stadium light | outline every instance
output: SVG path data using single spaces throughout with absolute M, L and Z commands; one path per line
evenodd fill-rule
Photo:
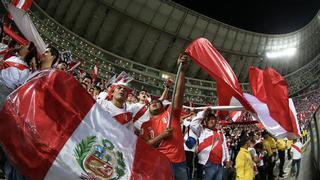
M 167 74 L 163 73 L 162 76 L 163 79 L 169 79 L 171 77 Z
M 297 50 L 297 48 L 286 48 L 288 49 L 284 49 L 277 51 L 266 52 L 266 56 L 267 58 L 271 58 L 286 57 L 284 56 L 290 57 L 294 55 L 295 55 L 295 54 Z

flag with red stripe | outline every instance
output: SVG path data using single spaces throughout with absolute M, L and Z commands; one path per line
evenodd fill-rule
M 233 111 L 229 114 L 231 115 L 229 115 L 233 122 L 240 122 L 241 118 L 243 114 L 243 112 L 241 111 Z
M 43 179 L 159 179 L 165 180 L 172 179 L 171 165 L 168 159 L 156 150 L 147 145 L 130 131 L 121 125 L 110 116 L 106 111 L 101 108 L 71 75 L 60 71 L 45 71 L 19 88 L 10 95 L 3 110 L 0 113 L 0 141 L 2 146 L 13 165 L 28 179 L 38 180 Z
M 248 111 L 253 112 L 255 111 L 243 96 L 243 93 L 237 78 L 232 69 L 225 59 L 222 56 L 213 46 L 206 38 L 200 38 L 195 40 L 189 45 L 185 51 L 185 53 L 189 55 L 195 63 L 199 65 L 203 69 L 216 81 L 217 86 L 217 90 L 218 104 L 222 106 L 225 105 L 238 105 L 242 104 Z
M 265 70 L 250 67 L 249 74 L 249 78 L 253 96 L 249 94 L 245 95 L 247 99 L 252 105 L 255 109 L 259 118 L 266 129 L 276 137 L 298 137 L 300 133 L 299 126 L 297 121 L 295 108 L 292 100 L 289 100 L 288 95 L 288 87 L 286 82 L 283 77 L 272 68 L 268 68 Z

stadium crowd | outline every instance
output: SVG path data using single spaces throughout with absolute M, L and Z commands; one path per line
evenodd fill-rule
M 255 124 L 247 124 L 254 119 L 249 113 L 245 113 L 239 123 L 233 123 L 229 116 L 225 121 L 232 122 L 228 124 L 224 124 L 216 111 L 212 111 L 208 108 L 199 111 L 194 108 L 183 108 L 185 88 L 185 77 L 188 61 L 188 55 L 181 55 L 176 62 L 183 65 L 177 85 L 177 90 L 174 96 L 175 102 L 171 108 L 168 98 L 168 93 L 173 84 L 171 80 L 165 80 L 164 85 L 164 90 L 161 97 L 153 97 L 145 89 L 137 92 L 130 86 L 131 76 L 124 72 L 105 81 L 87 74 L 80 69 L 69 70 L 73 68 L 66 62 L 59 60 L 60 56 L 58 50 L 52 46 L 48 46 L 45 52 L 41 57 L 37 56 L 36 48 L 32 42 L 24 46 L 19 46 L 13 41 L 3 43 L 0 77 L 0 105 L 1 109 L 10 93 L 42 72 L 55 69 L 72 75 L 95 100 L 120 123 L 142 138 L 146 143 L 155 148 L 167 156 L 171 163 L 175 179 L 202 179 L 207 180 L 218 179 L 271 179 L 282 177 L 288 172 L 284 172 L 285 161 L 292 161 L 292 176 L 298 176 L 301 157 L 301 148 L 306 141 L 308 134 L 307 130 L 310 126 L 309 119 L 319 105 L 320 99 L 319 89 L 308 94 L 295 98 L 302 135 L 302 140 L 276 139 L 266 131 Z M 3 154 L 1 158 L 2 169 L 7 179 L 24 179 Z M 171 113 L 172 109 L 172 121 L 171 128 L 167 128 L 167 121 Z

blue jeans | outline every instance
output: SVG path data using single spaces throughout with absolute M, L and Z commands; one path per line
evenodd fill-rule
M 214 164 L 210 162 L 207 162 L 206 165 L 203 166 L 203 180 L 222 180 L 223 174 L 223 166 L 220 164 Z
M 172 167 L 174 176 L 174 180 L 188 180 L 187 169 L 186 162 L 183 162 L 179 163 L 172 163 Z
M 292 166 L 291 171 L 294 175 L 295 173 L 295 175 L 297 178 L 299 174 L 300 164 L 301 159 L 293 159 L 292 162 Z

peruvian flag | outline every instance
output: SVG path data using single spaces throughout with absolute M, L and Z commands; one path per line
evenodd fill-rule
M 92 71 L 92 78 L 93 82 L 95 82 L 97 78 L 98 72 L 98 66 L 96 63 Z
M 27 11 L 30 7 L 32 4 L 32 0 L 12 0 L 12 4 L 16 7 L 25 11 Z
M 195 40 L 189 45 L 185 51 L 185 53 L 189 55 L 195 63 L 199 65 L 203 69 L 217 82 L 217 88 L 218 104 L 222 106 L 231 105 L 240 105 L 244 106 L 247 110 L 251 112 L 255 112 L 251 106 L 243 96 L 243 93 L 237 78 L 229 64 L 227 62 L 208 40 L 204 38 L 200 38 Z
M 229 114 L 231 115 L 229 115 L 233 122 L 240 122 L 241 118 L 242 114 L 243 116 L 243 111 L 233 111 Z
M 296 117 L 296 111 L 292 100 L 288 98 L 288 87 L 286 82 L 283 77 L 272 68 L 268 68 L 264 71 L 257 68 L 250 67 L 249 74 L 250 85 L 252 90 L 253 95 L 245 94 L 246 99 L 251 103 L 257 113 L 258 118 L 267 130 L 272 134 L 277 137 L 287 137 L 294 138 L 300 135 L 299 125 Z
M 47 179 L 54 180 L 69 179 L 67 180 L 80 179 L 94 180 L 111 179 L 144 179 L 148 180 L 157 179 L 163 180 L 172 179 L 172 174 L 171 165 L 167 157 L 162 154 L 158 151 L 152 148 L 115 120 L 101 107 L 91 97 L 72 76 L 64 72 L 51 70 L 42 72 L 36 77 L 20 87 L 9 96 L 5 106 L 0 113 L 0 120 L 1 124 L 0 133 L 0 142 L 11 163 L 28 179 L 37 180 Z

